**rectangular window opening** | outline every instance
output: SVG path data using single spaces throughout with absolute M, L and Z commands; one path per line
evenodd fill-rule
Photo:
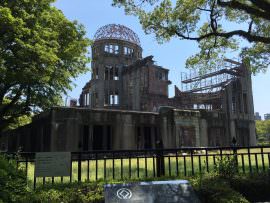
M 94 125 L 93 128 L 93 147 L 92 145 L 93 150 L 103 150 L 103 126 L 101 125 Z
M 107 65 L 106 67 L 105 65 L 105 69 L 104 76 L 105 80 L 119 80 L 119 67 L 117 66 L 111 66 Z
M 113 79 L 112 78 L 112 74 L 113 72 L 112 71 L 113 67 L 108 65 L 106 66 L 105 67 L 104 76 L 105 80 Z
M 133 56 L 134 50 L 134 49 L 128 47 L 124 47 L 124 55 L 129 56 Z
M 104 46 L 104 50 L 106 53 L 115 54 L 119 54 L 119 46 L 114 44 L 108 44 Z
M 110 105 L 119 105 L 119 98 L 118 94 L 111 94 L 109 99 L 110 103 Z
M 114 78 L 112 79 L 116 80 L 119 80 L 119 68 L 117 65 L 114 69 Z

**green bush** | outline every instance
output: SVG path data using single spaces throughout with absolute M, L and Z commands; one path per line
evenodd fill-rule
M 41 187 L 36 190 L 30 197 L 29 195 L 28 202 L 31 203 L 52 203 L 56 202 L 69 203 L 99 203 L 104 202 L 103 188 L 103 184 L 99 183 L 80 183 L 82 184 L 77 183 L 73 183 L 71 184 L 60 184 L 50 185 L 45 187 Z
M 227 179 L 224 179 L 219 176 L 215 174 L 205 174 L 203 178 L 199 177 L 191 179 L 191 183 L 199 197 L 202 203 L 229 203 L 227 202 L 234 203 L 248 203 L 249 201 L 242 195 L 238 192 L 234 190 L 230 187 L 230 184 Z
M 214 172 L 219 176 L 226 179 L 230 179 L 234 177 L 237 173 L 237 168 L 236 161 L 235 157 L 225 156 L 226 157 L 222 156 L 224 157 L 218 159 L 214 166 Z
M 26 182 L 26 178 L 24 172 L 16 169 L 16 165 L 14 161 L 9 161 L 4 157 L 0 155 L 0 203 L 20 202 L 33 203 L 56 203 L 60 202 L 65 203 L 104 203 L 103 186 L 106 182 L 70 183 L 63 184 L 57 183 L 53 185 L 47 185 L 43 187 L 39 187 L 34 191 L 28 188 Z M 240 175 L 242 176 L 236 174 L 234 159 L 227 159 L 225 157 L 216 163 L 216 173 L 202 174 L 197 177 L 183 177 L 189 180 L 202 202 L 213 203 L 225 203 L 229 202 L 234 203 L 243 203 L 259 201 L 270 201 L 269 197 L 270 191 L 270 176 L 266 174 Z M 160 180 L 179 179 L 179 177 L 164 177 L 156 179 L 151 178 L 143 181 Z M 126 180 L 124 181 L 108 181 L 111 183 L 132 182 L 132 180 Z
M 49 203 L 53 202 L 57 203 L 59 202 L 68 203 L 99 203 L 104 202 L 103 189 L 103 183 L 87 183 L 81 184 L 77 183 L 69 184 L 60 184 L 50 185 L 45 187 L 39 188 L 35 191 L 27 187 L 27 181 L 26 176 L 24 171 L 16 169 L 16 162 L 11 160 L 7 160 L 6 156 L 0 155 L 0 203 L 10 203 L 14 202 L 19 203 L 44 203 L 48 202 Z
M 270 176 L 264 173 L 263 174 L 259 174 L 245 175 L 237 176 L 230 181 L 230 184 L 233 189 L 236 190 L 245 196 L 249 201 L 254 202 L 263 202 L 270 201 Z
M 29 192 L 27 189 L 26 185 L 27 181 L 26 182 L 26 177 L 23 171 L 19 170 L 16 169 L 16 164 L 14 161 L 10 160 L 9 161 L 2 155 L 0 155 L 0 202 L 25 202 L 23 198 L 26 197 Z

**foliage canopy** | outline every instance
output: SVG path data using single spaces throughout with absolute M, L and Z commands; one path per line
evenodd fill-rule
M 214 68 L 224 61 L 226 54 L 235 51 L 243 58 L 245 63 L 249 64 L 254 73 L 261 71 L 265 71 L 268 67 L 270 63 L 270 0 L 175 0 L 113 0 L 113 6 L 123 6 L 127 14 L 138 16 L 141 24 L 146 33 L 154 33 L 159 42 L 169 41 L 172 37 L 176 37 L 182 40 L 192 40 L 197 41 L 200 51 L 191 57 L 186 62 L 187 68 L 197 68 L 201 69 Z
M 2 0 L 0 4 L 0 75 L 0 131 L 4 130 L 11 124 L 18 120 L 19 117 L 28 115 L 32 112 L 41 111 L 53 105 L 58 105 L 61 101 L 61 97 L 67 90 L 72 88 L 72 79 L 87 70 L 86 66 L 89 61 L 87 54 L 87 48 L 91 42 L 85 36 L 85 31 L 83 26 L 76 21 L 72 22 L 67 19 L 61 11 L 55 8 L 52 4 L 55 0 L 22 0 L 18 1 Z
M 258 143 L 261 144 L 269 144 L 270 140 L 270 120 L 257 120 L 256 123 L 256 131 L 258 138 Z

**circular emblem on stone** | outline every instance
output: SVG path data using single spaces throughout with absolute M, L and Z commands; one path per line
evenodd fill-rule
M 131 190 L 130 190 L 126 188 L 122 188 L 118 190 L 117 191 L 117 197 L 120 199 L 131 199 L 132 195 L 132 194 Z

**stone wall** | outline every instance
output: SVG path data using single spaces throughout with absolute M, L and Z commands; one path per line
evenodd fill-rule
M 162 147 L 167 148 L 213 146 L 231 146 L 230 134 L 234 132 L 239 145 L 252 145 L 253 139 L 250 135 L 254 128 L 254 123 L 243 120 L 238 121 L 227 120 L 225 114 L 221 112 L 216 112 L 188 110 L 175 109 L 171 107 L 164 107 L 160 108 L 158 113 L 150 112 L 120 110 L 104 109 L 74 108 L 54 107 L 47 113 L 43 113 L 30 124 L 12 131 L 10 131 L 0 137 L 0 146 L 4 145 L 7 146 L 9 151 L 15 151 L 19 150 L 26 151 L 78 151 L 103 150 L 151 149 L 156 148 L 158 142 L 162 142 Z M 242 129 L 248 129 L 248 131 Z

